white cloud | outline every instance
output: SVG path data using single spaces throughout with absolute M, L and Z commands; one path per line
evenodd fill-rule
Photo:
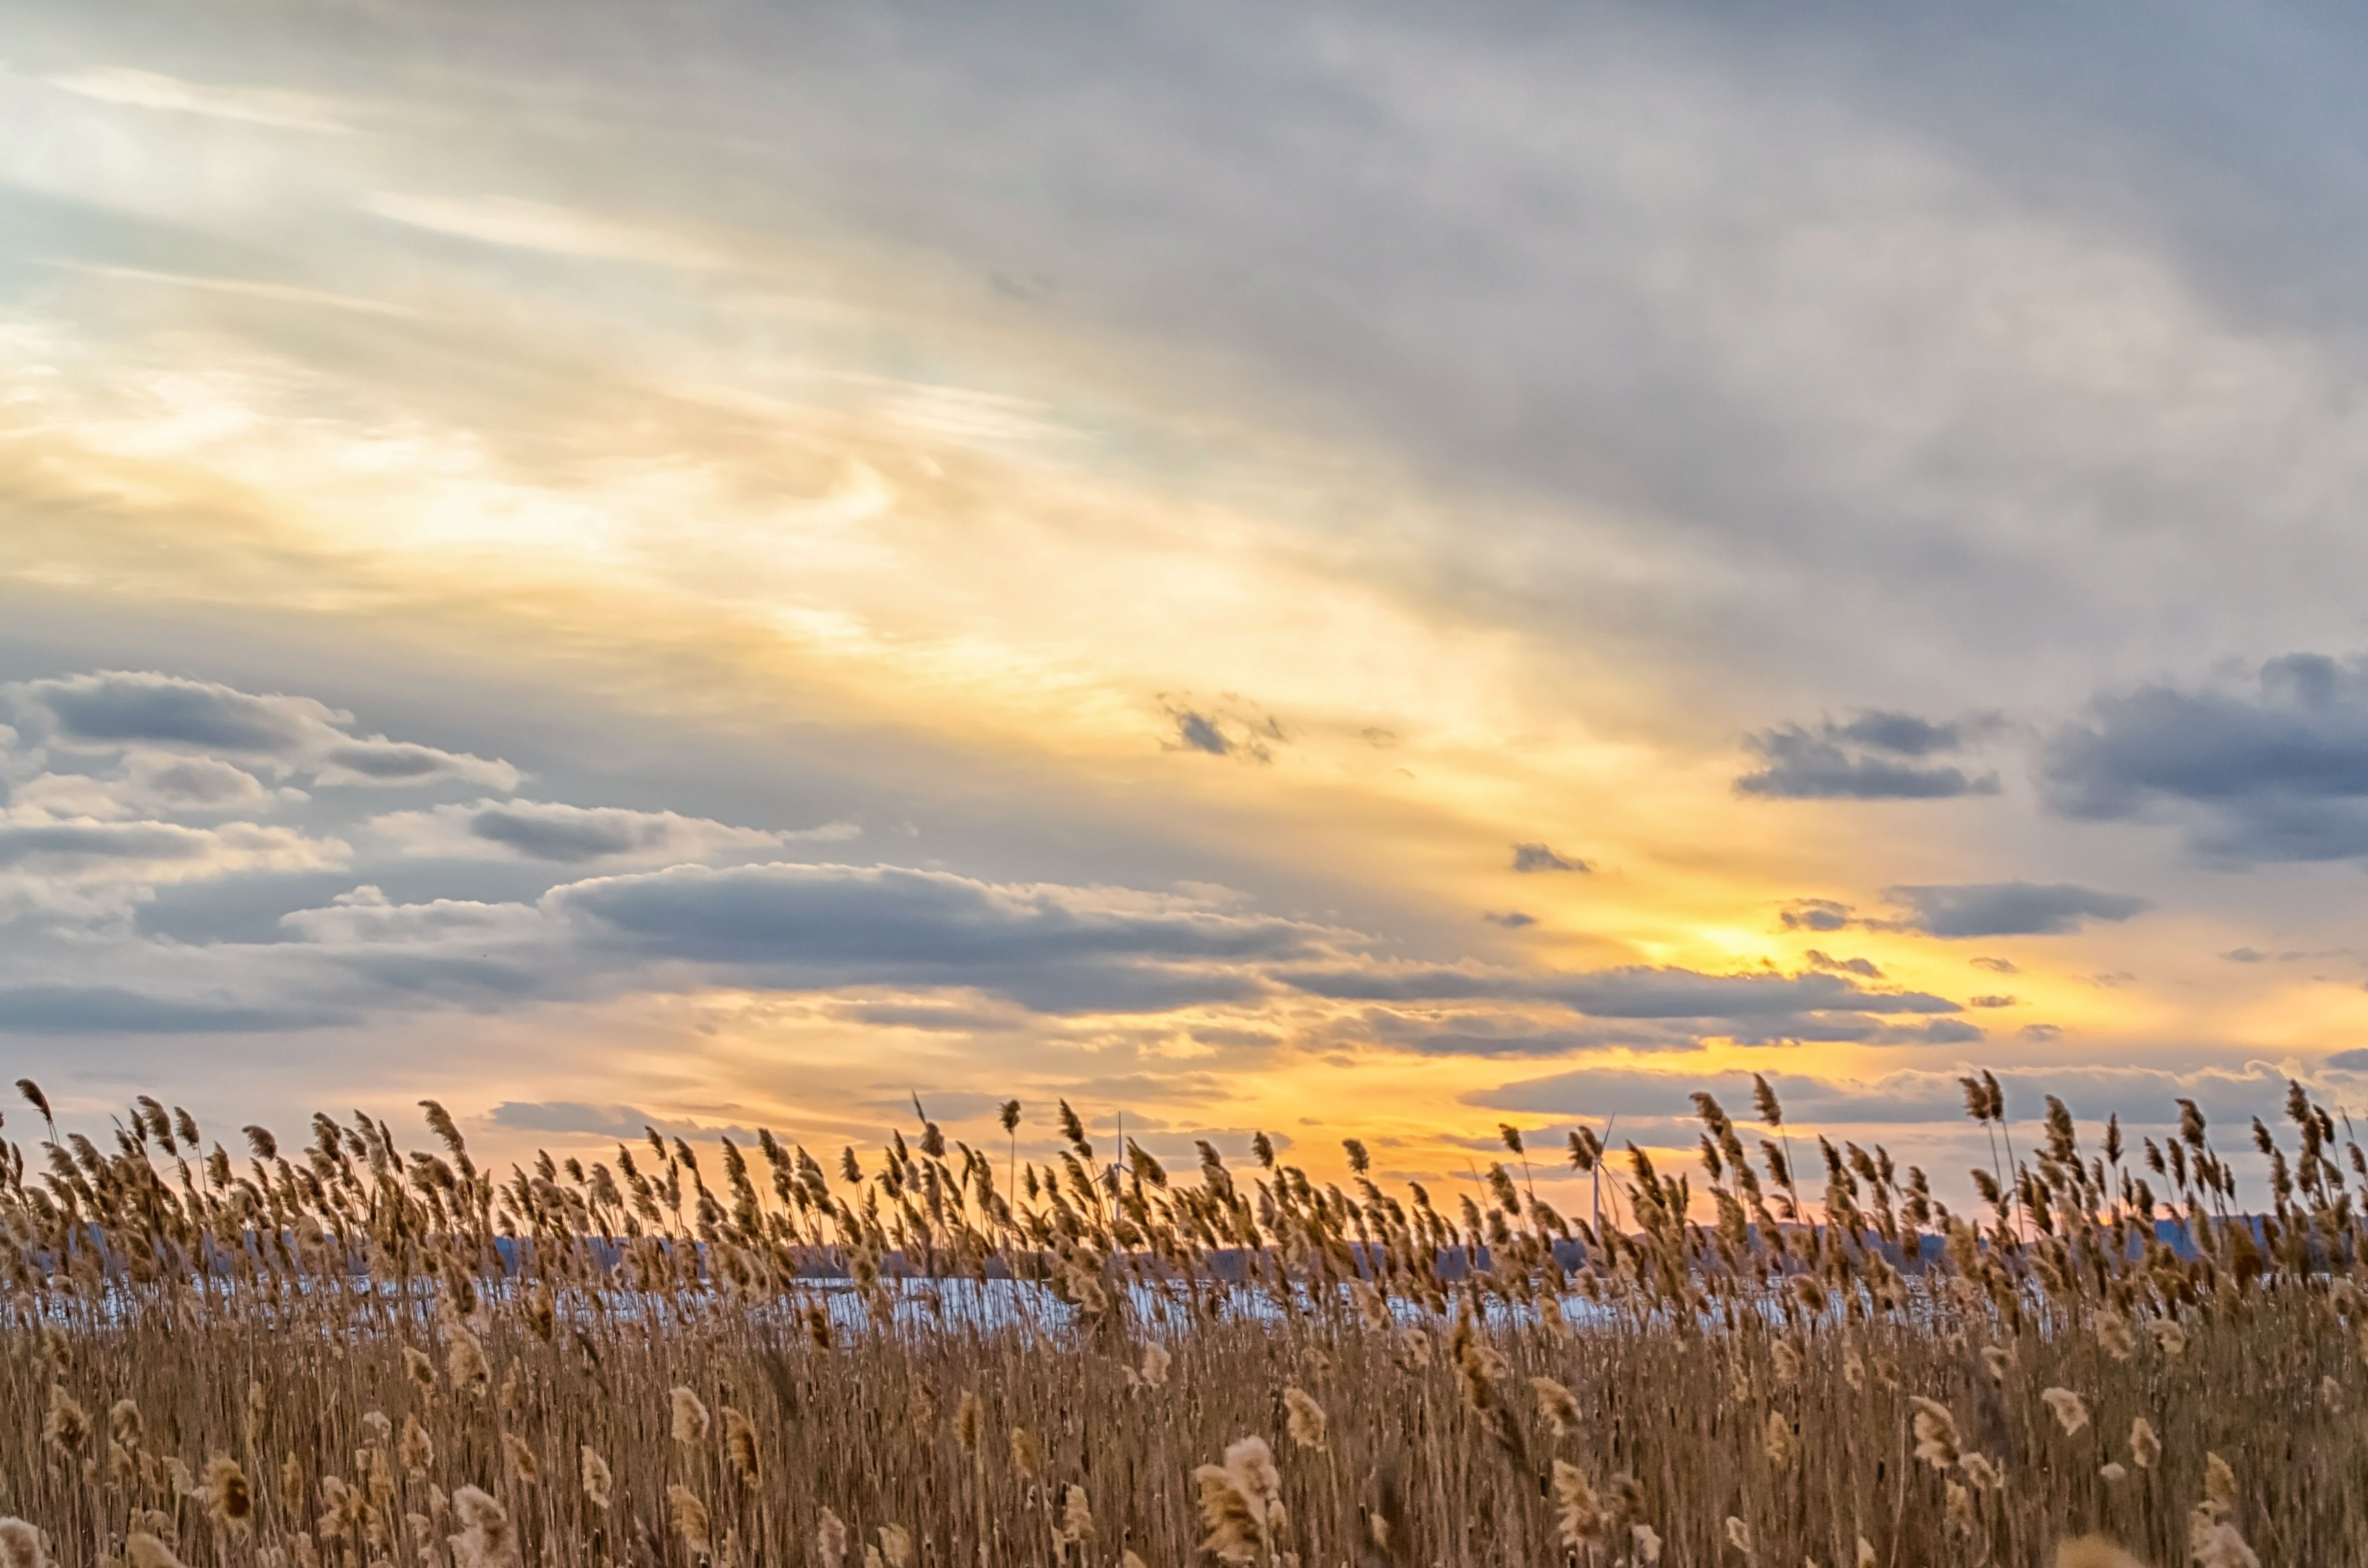
M 280 917 L 281 928 L 302 941 L 321 944 L 416 943 L 534 935 L 544 924 L 542 914 L 531 905 L 439 899 L 422 903 L 396 904 L 376 885 L 366 884 L 336 898 L 329 907 L 296 911 Z
M 497 246 L 599 260 L 612 260 L 673 267 L 707 269 L 730 265 L 721 254 L 668 231 L 628 223 L 548 204 L 503 197 L 450 198 L 384 192 L 367 197 L 359 205 L 365 210 L 397 223 Z
M 128 67 L 101 67 L 47 77 L 49 85 L 100 102 L 153 110 L 185 113 L 222 120 L 324 134 L 347 134 L 354 129 L 336 117 L 333 101 L 313 94 L 272 88 L 200 84 L 154 72 Z

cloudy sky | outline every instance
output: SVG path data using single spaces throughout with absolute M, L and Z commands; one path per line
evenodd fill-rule
M 1963 1142 L 1954 1074 L 1990 1065 L 2027 1113 L 2053 1087 L 2087 1119 L 2271 1112 L 2285 1074 L 2368 1098 L 2368 526 L 2367 137 L 2355 91 L 2368 37 L 2346 7 L 2101 5 L 2066 14 L 1894 6 L 799 6 L 743 0 L 0 5 L 0 1064 L 93 1116 L 143 1090 L 237 1120 L 442 1095 L 484 1138 L 567 1146 L 640 1128 L 773 1128 L 823 1144 L 873 1136 L 911 1100 L 972 1131 L 994 1099 L 1063 1095 L 1164 1147 L 1267 1127 L 1316 1159 L 1357 1131 L 1400 1174 L 1453 1172 L 1501 1119 L 1544 1130 L 1584 1117 L 1677 1142 L 1685 1090 L 1771 1074 L 1805 1121 L 1899 1144 Z

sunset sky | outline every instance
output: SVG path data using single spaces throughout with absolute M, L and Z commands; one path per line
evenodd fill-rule
M 1167 1154 L 1265 1128 L 1320 1165 L 1356 1132 L 1395 1176 L 1452 1175 L 1508 1120 L 1554 1139 L 1577 1117 L 1682 1148 L 1687 1092 L 1770 1074 L 1803 1125 L 1946 1155 L 1967 1141 L 1955 1075 L 1993 1067 L 2023 1117 L 2055 1091 L 2086 1120 L 2270 1115 L 2289 1074 L 2356 1108 L 2368 1093 L 2368 304 L 2367 22 L 2338 6 L 2094 5 L 2074 12 L 1900 6 L 880 4 L 0 1 L 0 1062 L 92 1125 L 143 1090 L 221 1121 L 446 1098 L 472 1134 L 505 1149 L 768 1126 L 821 1148 L 879 1138 L 913 1103 L 976 1141 L 1008 1095 L 1046 1136 L 1054 1096 Z

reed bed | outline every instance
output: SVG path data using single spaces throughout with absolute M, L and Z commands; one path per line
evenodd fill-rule
M 1884 1150 L 1792 1135 L 1764 1083 L 1745 1129 L 1702 1095 L 1700 1169 L 1675 1176 L 1580 1129 L 1559 1152 L 1600 1190 L 1601 1213 L 1566 1217 L 1534 1194 L 1535 1152 L 1510 1128 L 1479 1196 L 1383 1189 L 1353 1139 L 1347 1190 L 1279 1161 L 1266 1140 L 1240 1171 L 1202 1144 L 1198 1171 L 1172 1174 L 1135 1144 L 1099 1152 L 1064 1104 L 1064 1148 L 1042 1164 L 948 1141 L 936 1126 L 828 1162 L 761 1133 L 753 1150 L 648 1139 L 605 1160 L 486 1170 L 434 1102 L 424 1150 L 368 1116 L 317 1117 L 302 1149 L 251 1126 L 235 1158 L 185 1113 L 142 1097 L 102 1146 L 75 1132 L 0 1153 L 0 1565 L 168 1564 L 920 1568 L 1611 1564 L 2339 1564 L 2368 1560 L 2368 1316 L 2361 1291 L 2368 1160 L 2298 1086 L 2276 1132 L 2254 1122 L 2270 1201 L 2240 1215 L 2234 1176 L 2190 1103 L 2175 1137 L 2083 1151 L 2067 1111 L 2051 1099 L 2037 1147 L 1975 1172 L 1978 1211 L 1955 1214 Z M 2009 1131 L 1996 1081 L 1966 1079 L 1968 1113 L 1996 1135 Z

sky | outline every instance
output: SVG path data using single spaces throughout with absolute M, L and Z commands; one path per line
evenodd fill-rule
M 1353 1134 L 1397 1177 L 1464 1175 L 1508 1121 L 1549 1140 L 1578 1120 L 1683 1148 L 1693 1088 L 1743 1114 L 1761 1072 L 1804 1129 L 1950 1157 L 1977 1147 L 1955 1079 L 1995 1069 L 2022 1118 L 2059 1093 L 2088 1126 L 2273 1114 L 2289 1076 L 2340 1105 L 2368 1102 L 2368 312 L 2356 286 L 2368 240 L 2368 22 L 2340 6 L 1330 6 L 364 0 L 0 5 L 0 1064 L 94 1124 L 143 1091 L 227 1124 L 439 1097 L 490 1147 L 597 1148 L 618 1135 L 777 1131 L 825 1148 L 878 1139 L 915 1106 L 976 1141 L 1007 1096 L 1049 1138 L 1054 1097 L 1168 1155 L 1266 1131 L 1319 1167 Z

